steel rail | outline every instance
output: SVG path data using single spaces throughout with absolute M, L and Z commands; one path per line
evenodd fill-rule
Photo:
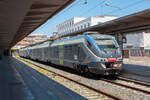
M 137 88 L 130 86 L 119 83 L 106 79 L 103 78 L 99 80 L 104 81 L 105 81 L 105 82 L 113 84 L 127 88 L 137 91 L 142 92 L 146 94 L 150 95 L 150 92 L 148 91 Z
M 150 87 L 150 84 L 149 84 L 142 82 L 131 79 L 129 79 L 122 77 L 117 77 L 117 79 L 125 81 L 132 82 L 136 84 L 138 84 L 144 86 Z
M 50 70 L 42 67 L 39 65 L 33 63 L 24 59 L 20 58 L 18 58 L 33 65 L 45 70 L 55 74 L 66 79 L 75 83 L 82 86 L 87 88 L 91 90 L 104 95 L 115 100 L 123 100 L 119 98 L 105 92 L 99 90 L 91 87 L 85 84 L 79 82 L 68 77 L 64 76 L 60 74 Z

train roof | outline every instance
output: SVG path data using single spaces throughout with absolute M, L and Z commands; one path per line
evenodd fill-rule
M 25 48 L 29 48 L 35 46 L 42 44 L 46 42 L 52 42 L 54 40 L 49 40 L 51 39 L 43 41 L 33 44 L 32 44 L 22 48 L 21 49 Z
M 82 35 L 78 35 L 73 37 L 70 37 L 66 38 L 68 37 L 57 40 L 54 41 L 58 42 L 63 42 L 67 41 L 81 38 L 85 38 L 86 35 L 96 38 L 96 37 L 99 38 L 110 38 L 110 39 L 114 38 L 114 36 L 101 34 L 97 33 L 86 33 Z
M 56 40 L 52 43 L 52 47 L 54 45 L 59 45 L 61 43 L 65 44 L 74 43 L 74 42 L 77 43 L 81 42 L 82 40 L 86 38 L 87 35 L 93 38 L 94 39 L 107 39 L 105 38 L 109 39 L 113 39 L 114 37 L 115 36 L 107 35 L 100 34 L 96 32 L 97 33 L 87 33 L 82 35 L 78 35 L 73 37 L 67 37 L 60 39 Z M 65 42 L 69 42 L 70 43 L 65 43 Z
M 50 46 L 48 45 L 52 42 L 47 40 L 45 41 L 34 44 L 21 48 L 21 50 L 23 50 L 29 48 L 27 49 L 32 49 L 36 48 L 45 47 Z
M 91 34 L 90 36 L 94 39 L 114 39 L 116 37 L 109 35 L 97 34 Z
M 51 44 L 53 45 L 51 46 L 58 45 L 61 43 L 65 44 L 78 43 L 82 41 L 83 41 L 83 39 L 87 38 L 84 36 L 88 36 L 87 35 L 93 38 L 94 39 L 107 39 L 105 38 L 110 39 L 114 38 L 114 36 L 101 34 L 97 32 L 86 32 L 81 35 L 74 36 L 72 37 L 68 37 L 60 38 L 56 40 L 53 41 L 49 40 L 44 41 L 39 43 L 27 46 L 28 47 L 21 48 L 22 50 L 25 49 L 29 48 L 30 49 L 39 48 L 43 47 L 47 47 Z
M 48 47 L 50 43 L 49 41 L 45 41 L 47 42 L 43 42 L 39 44 L 37 44 L 33 46 L 32 45 L 30 49 L 32 49 L 44 47 Z

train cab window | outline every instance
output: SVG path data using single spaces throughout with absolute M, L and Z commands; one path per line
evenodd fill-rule
M 90 48 L 92 46 L 90 42 L 87 40 L 86 39 L 87 46 Z
M 104 49 L 116 49 L 117 47 L 117 45 L 116 45 L 114 40 L 108 39 L 100 39 L 102 40 L 97 40 L 95 41 L 99 48 Z

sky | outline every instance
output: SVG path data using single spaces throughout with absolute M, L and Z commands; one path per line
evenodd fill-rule
M 104 15 L 115 15 L 119 17 L 125 16 L 134 13 L 144 10 L 149 9 L 150 7 L 150 0 L 75 0 L 75 2 L 74 2 L 63 10 L 56 15 L 50 19 L 44 24 L 42 25 L 34 31 L 33 30 L 32 34 L 44 34 L 48 36 L 48 37 L 52 35 L 53 32 L 56 32 L 56 25 L 57 25 L 75 16 L 85 17 L 87 18 L 91 16 Z

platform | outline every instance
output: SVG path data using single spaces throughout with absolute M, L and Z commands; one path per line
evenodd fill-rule
M 43 75 L 31 68 L 19 61 L 11 57 L 3 57 L 0 61 L 0 100 L 85 100 L 87 99 L 83 97 L 67 88 L 53 80 L 52 80 L 46 76 Z
M 13 67 L 9 65 L 9 63 L 7 57 L 3 57 L 0 61 L 0 100 L 25 100 L 25 88 L 20 79 L 21 79 L 20 77 Z
M 150 83 L 150 66 L 146 66 L 133 64 L 124 64 L 122 70 L 122 75 L 121 76 L 131 79 L 134 79 L 139 81 L 146 82 Z

